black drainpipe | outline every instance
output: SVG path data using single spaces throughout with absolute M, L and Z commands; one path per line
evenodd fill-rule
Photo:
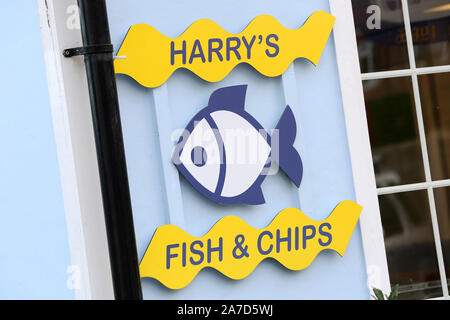
M 138 261 L 126 164 L 114 69 L 113 64 L 113 55 L 105 0 L 78 0 L 83 43 L 83 47 L 65 50 L 63 54 L 67 57 L 80 54 L 84 55 L 88 82 L 98 162 L 108 243 L 112 276 L 115 298 L 120 300 L 125 299 L 142 299 L 141 283 L 139 274 Z

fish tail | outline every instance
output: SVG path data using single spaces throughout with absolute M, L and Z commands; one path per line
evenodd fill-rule
M 276 127 L 276 129 L 272 137 L 272 152 L 275 152 L 275 161 L 277 161 L 280 167 L 294 183 L 299 188 L 303 172 L 303 167 L 301 157 L 293 145 L 297 132 L 297 128 L 294 115 L 290 107 L 287 105 Z

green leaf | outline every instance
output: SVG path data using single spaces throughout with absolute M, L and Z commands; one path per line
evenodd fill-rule
M 392 289 L 392 290 L 388 298 L 388 300 L 397 300 L 398 298 L 398 289 L 399 285 L 397 283 Z
M 380 289 L 374 288 L 373 287 L 373 291 L 375 295 L 377 301 L 378 300 L 385 300 L 385 297 L 383 293 Z

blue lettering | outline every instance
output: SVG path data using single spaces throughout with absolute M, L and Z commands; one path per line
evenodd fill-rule
M 208 239 L 207 246 L 207 262 L 210 263 L 211 261 L 211 253 L 214 252 L 219 252 L 219 261 L 222 261 L 223 257 L 223 239 L 221 236 L 219 239 L 219 246 L 214 248 L 212 247 L 211 246 L 211 239 Z
M 331 225 L 328 223 L 324 223 L 319 226 L 319 234 L 328 238 L 329 239 L 325 242 L 322 241 L 322 239 L 319 239 L 319 244 L 322 246 L 327 246 L 331 243 L 332 239 L 332 237 L 331 233 L 324 231 L 323 230 L 324 227 L 327 227 L 329 231 L 330 229 L 331 231 Z
M 208 44 L 208 61 L 211 62 L 212 62 L 212 54 L 215 52 L 220 61 L 223 61 L 223 57 L 220 51 L 222 49 L 223 45 L 223 43 L 221 39 L 217 38 L 212 38 L 214 39 L 209 39 Z M 217 43 L 218 45 L 217 47 L 213 47 L 213 43 Z
M 195 249 L 196 244 L 197 245 L 201 248 L 203 248 L 203 244 L 201 241 L 197 240 L 197 241 L 192 242 L 190 246 L 191 253 L 199 256 L 199 258 L 196 262 L 191 256 L 190 261 L 192 265 L 198 265 L 202 263 L 204 259 L 204 255 L 203 252 L 197 249 Z
M 287 237 L 283 238 L 281 238 L 280 234 L 280 230 L 276 230 L 276 245 L 277 247 L 276 250 L 278 254 L 280 251 L 280 246 L 281 242 L 287 242 L 287 247 L 289 252 L 291 249 L 291 228 L 288 228 L 287 233 Z
M 306 241 L 314 238 L 316 233 L 316 229 L 315 228 L 313 225 L 308 225 L 303 227 L 303 249 L 306 249 Z M 311 234 L 309 235 L 307 235 L 307 230 L 311 230 Z
M 194 43 L 189 61 L 189 64 L 193 64 L 192 63 L 195 58 L 201 58 L 201 59 L 203 63 L 205 62 L 205 58 L 201 44 L 199 40 L 197 38 Z M 196 51 L 198 48 L 199 53 L 196 53 Z
M 226 43 L 226 60 L 229 61 L 230 59 L 230 53 L 232 50 L 235 54 L 238 60 L 242 59 L 241 58 L 240 53 L 239 55 L 238 49 L 240 46 L 240 42 L 241 44 L 240 38 L 236 37 L 228 37 Z M 236 44 L 235 46 L 231 46 L 231 42 L 233 41 L 237 43 Z
M 182 246 L 182 266 L 185 267 L 186 265 L 186 243 L 183 243 Z
M 172 41 L 171 44 L 171 65 L 174 65 L 175 61 L 175 55 L 180 54 L 182 55 L 182 64 L 186 64 L 186 41 L 183 41 L 182 44 L 182 49 L 180 50 L 175 50 L 174 45 L 175 47 L 174 41 Z
M 248 43 L 245 37 L 246 36 L 242 37 L 243 42 L 247 50 L 247 59 L 250 59 L 251 57 L 251 49 L 256 39 L 256 36 L 253 36 L 250 42 L 251 43 Z
M 173 245 L 168 245 L 166 249 L 166 268 L 169 269 L 170 269 L 170 259 L 178 256 L 178 254 L 172 254 L 171 251 L 172 248 L 176 248 L 179 247 L 179 244 L 171 244 Z
M 272 42 L 270 42 L 271 37 L 272 38 L 276 41 L 278 41 L 278 36 L 274 34 L 271 34 L 267 36 L 266 40 L 266 44 L 270 47 L 275 49 L 276 50 L 272 53 L 270 53 L 269 49 L 266 49 L 265 51 L 268 57 L 275 57 L 278 55 L 279 51 L 279 47 L 276 43 Z
M 267 235 L 270 239 L 273 239 L 273 236 L 271 232 L 267 231 L 262 231 L 258 238 L 257 244 L 259 253 L 263 255 L 271 254 L 269 253 L 273 250 L 273 245 L 271 244 L 267 250 L 263 250 L 262 247 L 262 241 L 263 237 Z

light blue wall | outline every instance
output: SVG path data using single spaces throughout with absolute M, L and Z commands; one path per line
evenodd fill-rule
M 238 205 L 229 207 L 217 206 L 199 194 L 182 177 L 181 186 L 186 231 L 196 236 L 202 236 L 224 215 L 237 215 L 256 228 L 264 228 L 281 209 L 292 206 L 304 208 L 310 217 L 317 220 L 326 218 L 340 201 L 355 199 L 333 40 L 331 35 L 317 68 L 302 59 L 295 62 L 300 102 L 300 106 L 294 110 L 298 127 L 304 138 L 300 151 L 304 166 L 304 177 L 300 189 L 305 203 L 299 203 L 297 190 L 283 174 L 267 177 L 262 186 L 267 203 L 257 207 Z M 344 258 L 340 258 L 335 252 L 322 252 L 308 269 L 297 272 L 289 271 L 273 260 L 264 260 L 249 277 L 239 281 L 230 280 L 212 269 L 204 269 L 186 288 L 176 291 L 168 290 L 154 279 L 143 279 L 144 298 L 190 299 L 202 298 L 215 299 L 236 299 L 243 298 L 266 299 L 369 299 L 359 224 L 353 234 Z M 108 6 L 111 31 L 114 47 L 118 49 L 129 27 L 137 22 L 150 24 L 167 36 L 178 37 L 193 21 L 208 17 L 230 32 L 239 33 L 252 19 L 261 14 L 271 14 L 287 28 L 298 28 L 312 12 L 319 10 L 329 11 L 328 0 L 258 0 L 246 1 L 238 0 L 218 1 L 202 0 L 180 1 L 108 0 Z M 142 87 L 129 77 L 118 75 L 118 88 L 139 256 L 142 257 L 156 227 L 169 222 L 160 157 L 160 148 L 152 90 Z M 239 65 L 220 83 L 207 83 L 186 70 L 180 70 L 174 73 L 167 83 L 169 94 L 169 107 L 174 121 L 169 124 L 172 130 L 183 128 L 196 112 L 205 106 L 212 91 L 222 86 L 246 83 L 248 87 L 246 108 L 268 131 L 274 127 L 284 107 L 284 102 L 281 78 L 265 78 L 246 65 Z M 164 136 L 163 143 L 171 144 L 170 137 Z
M 2 40 L 0 54 L 0 67 L 2 75 L 0 79 L 1 114 L 0 119 L 0 299 L 73 299 L 73 291 L 66 288 L 66 270 L 70 263 L 68 242 L 54 135 L 52 125 L 41 38 L 35 1 L 2 1 L 0 5 L 0 30 L 2 30 Z

